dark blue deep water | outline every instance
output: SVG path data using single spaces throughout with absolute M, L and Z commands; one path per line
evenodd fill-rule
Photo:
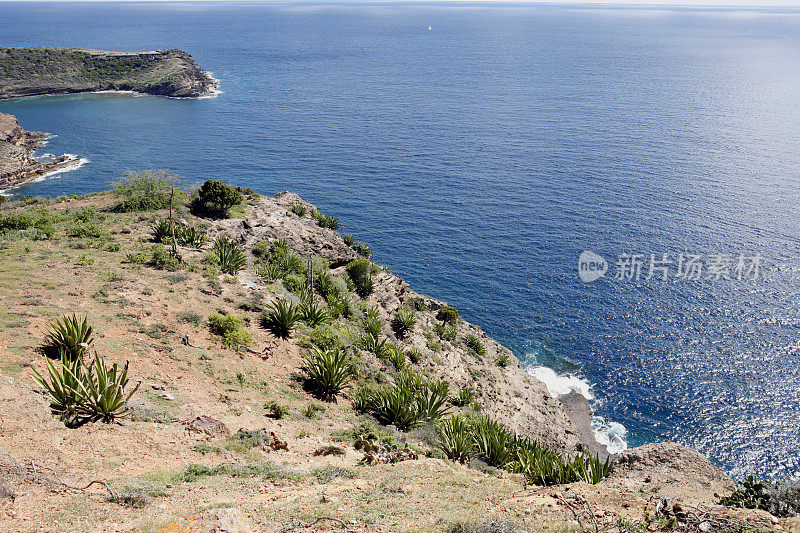
M 291 189 L 342 220 L 344 229 L 373 244 L 377 256 L 419 290 L 449 302 L 529 362 L 582 376 L 592 384 L 600 415 L 626 426 L 629 446 L 667 438 L 694 446 L 734 474 L 800 475 L 800 153 L 800 12 L 453 5 L 125 5 L 0 4 L 0 42 L 4 46 L 68 46 L 131 51 L 181 47 L 222 81 L 223 94 L 215 99 L 183 100 L 108 94 L 36 98 L 0 103 L 0 111 L 17 114 L 25 128 L 58 134 L 46 151 L 79 154 L 91 161 L 76 171 L 14 191 L 18 194 L 56 195 L 101 190 L 127 169 L 168 168 L 194 179 L 221 178 L 266 194 Z M 580 282 L 576 262 L 582 250 L 595 250 L 613 264 L 620 254 L 726 254 L 762 254 L 764 262 L 758 281 L 681 279 L 657 280 Z

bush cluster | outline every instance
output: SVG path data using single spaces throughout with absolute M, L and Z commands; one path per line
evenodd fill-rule
M 244 329 L 244 319 L 233 316 L 224 316 L 216 314 L 210 316 L 208 320 L 212 333 L 221 337 L 224 345 L 230 347 L 247 346 L 252 343 L 253 335 Z
M 375 387 L 367 385 L 356 389 L 353 394 L 353 405 L 358 410 L 373 415 L 380 423 L 395 425 L 398 429 L 407 430 L 426 420 L 438 420 L 448 412 L 447 400 L 448 394 L 448 383 L 444 381 L 434 381 L 426 379 L 416 372 L 404 368 L 396 375 L 393 383 Z
M 464 463 L 474 458 L 478 458 L 495 467 L 524 475 L 528 484 L 549 485 L 569 483 L 580 481 L 593 484 L 597 483 L 607 475 L 610 465 L 610 459 L 602 460 L 597 456 L 580 453 L 571 458 L 563 456 L 533 441 L 515 435 L 501 424 L 485 416 L 473 414 L 462 414 L 440 421 L 437 425 L 439 433 L 438 447 L 452 460 Z
M 357 294 L 363 298 L 367 297 L 373 290 L 373 283 L 372 278 L 373 264 L 368 259 L 362 258 L 351 260 L 346 267 L 346 272 L 354 287 Z
M 114 193 L 122 199 L 113 209 L 118 212 L 131 212 L 152 211 L 169 208 L 170 200 L 174 192 L 174 205 L 179 205 L 185 201 L 185 194 L 180 188 L 184 181 L 182 177 L 163 170 L 145 170 L 143 171 L 130 172 L 114 183 Z
M 214 218 L 228 218 L 230 209 L 244 201 L 244 197 L 240 191 L 236 188 L 217 180 L 210 179 L 205 181 L 198 191 L 196 196 L 190 205 L 193 213 L 199 216 L 204 216 Z

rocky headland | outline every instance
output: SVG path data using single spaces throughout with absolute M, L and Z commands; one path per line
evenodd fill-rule
M 46 160 L 38 160 L 33 157 L 33 152 L 42 147 L 48 138 L 47 134 L 39 132 L 32 132 L 24 130 L 13 115 L 0 113 L 0 191 L 23 185 L 50 173 L 65 169 L 77 163 L 78 157 L 66 154 Z
M 181 263 L 170 262 L 152 235 L 168 211 L 120 213 L 114 195 L 105 192 L 78 199 L 30 199 L 5 202 L 0 209 L 0 400 L 0 529 L 11 531 L 304 531 L 333 530 L 368 532 L 421 531 L 709 531 L 798 530 L 797 521 L 779 520 L 762 511 L 739 511 L 715 504 L 715 493 L 728 494 L 734 486 L 730 478 L 697 452 L 670 442 L 628 449 L 612 459 L 610 472 L 596 484 L 529 485 L 525 476 L 475 460 L 463 463 L 443 457 L 435 424 L 422 424 L 408 430 L 381 424 L 359 406 L 357 386 L 386 386 L 400 380 L 400 365 L 428 379 L 448 382 L 450 393 L 472 390 L 470 402 L 448 402 L 448 416 L 480 414 L 569 458 L 582 450 L 602 452 L 591 431 L 589 404 L 576 396 L 552 399 L 544 384 L 528 374 L 511 352 L 462 317 L 444 329 L 437 315 L 445 303 L 417 292 L 387 268 L 374 268 L 372 292 L 362 296 L 342 288 L 352 310 L 315 326 L 303 323 L 286 339 L 264 325 L 263 318 L 276 302 L 297 300 L 299 278 L 264 271 L 264 253 L 280 244 L 301 258 L 323 258 L 321 276 L 344 288 L 348 266 L 361 252 L 336 231 L 320 223 L 315 207 L 291 192 L 268 197 L 250 194 L 232 217 L 220 221 L 197 217 L 180 203 L 177 220 L 208 237 L 177 248 Z M 45 371 L 44 357 L 37 352 L 53 317 L 73 312 L 88 317 L 96 329 L 93 347 L 112 362 L 130 362 L 131 380 L 142 384 L 130 402 L 134 416 L 118 424 L 91 423 L 70 429 L 53 415 L 47 398 L 32 379 L 32 370 Z M 334 342 L 358 361 L 358 381 L 332 401 L 323 401 L 303 385 L 304 353 L 320 342 Z M 224 275 L 210 262 L 212 241 L 224 235 L 245 254 L 249 265 Z M 375 335 L 405 354 L 401 362 L 377 355 L 362 344 L 368 313 L 381 323 Z M 236 317 L 244 345 L 227 345 L 210 321 L 211 315 Z M 400 309 L 415 309 L 415 322 L 401 335 L 391 326 Z
M 104 91 L 131 91 L 146 94 L 173 97 L 193 98 L 213 94 L 218 82 L 201 68 L 188 53 L 175 49 L 135 53 L 114 52 L 72 48 L 53 48 L 8 47 L 0 49 L 0 100 L 35 96 Z

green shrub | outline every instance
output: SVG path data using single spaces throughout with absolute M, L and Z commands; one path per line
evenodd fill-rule
M 145 252 L 139 252 L 135 253 L 127 253 L 123 263 L 138 264 L 144 264 L 148 262 L 149 258 L 148 254 Z
M 96 224 L 90 223 L 82 223 L 80 224 L 75 224 L 67 228 L 66 231 L 67 236 L 77 238 L 104 238 L 108 236 L 106 231 Z
M 265 408 L 268 412 L 270 417 L 276 419 L 283 419 L 289 414 L 290 410 L 289 406 L 285 405 L 273 400 L 266 403 Z
M 353 235 L 349 234 L 345 234 L 342 236 L 344 243 L 348 246 L 353 246 L 353 245 L 355 241 Z
M 179 312 L 176 316 L 177 322 L 185 324 L 192 324 L 198 326 L 202 319 L 201 315 L 190 311 L 185 312 Z
M 357 294 L 363 298 L 371 294 L 373 289 L 372 274 L 373 265 L 368 259 L 362 258 L 351 261 L 346 267 L 346 271 L 349 278 L 352 282 L 355 288 Z
M 120 370 L 115 362 L 110 368 L 97 353 L 92 363 L 86 364 L 79 358 L 72 360 L 62 351 L 60 368 L 56 368 L 50 360 L 46 360 L 47 377 L 42 376 L 34 368 L 34 379 L 47 391 L 51 401 L 50 405 L 52 412 L 56 415 L 70 428 L 89 422 L 97 421 L 111 423 L 130 414 L 127 403 L 132 395 L 138 390 L 139 384 L 126 394 L 125 389 L 128 384 L 128 363 Z
M 149 263 L 151 266 L 157 269 L 171 271 L 177 271 L 180 267 L 180 261 L 169 253 L 163 245 L 155 245 L 151 253 L 151 257 Z
M 457 327 L 453 324 L 448 325 L 442 324 L 434 324 L 434 329 L 439 336 L 442 340 L 453 341 L 456 339 L 457 333 Z
M 439 421 L 436 426 L 439 433 L 439 441 L 436 446 L 451 460 L 460 462 L 461 464 L 468 463 L 476 454 L 476 448 L 472 433 L 471 423 L 462 415 L 460 415 Z
M 221 235 L 215 240 L 214 247 L 212 251 L 216 258 L 216 262 L 222 272 L 227 274 L 234 275 L 247 265 L 247 257 L 227 236 Z
M 510 357 L 506 354 L 502 354 L 497 357 L 495 361 L 496 365 L 500 367 L 501 368 L 505 368 L 509 365 L 511 361 Z
M 448 305 L 446 305 L 437 310 L 436 318 L 441 321 L 447 323 L 454 323 L 458 318 L 459 314 L 456 308 Z
M 130 172 L 114 183 L 114 193 L 122 199 L 113 209 L 118 212 L 129 212 L 152 211 L 168 208 L 170 204 L 170 199 L 174 189 L 175 196 L 174 200 L 175 206 L 185 202 L 185 195 L 179 188 L 184 179 L 180 176 L 168 173 L 162 170 L 144 170 L 146 171 Z
M 245 321 L 241 318 L 233 316 L 223 316 L 215 314 L 209 317 L 209 323 L 212 333 L 221 337 L 225 346 L 230 347 L 247 346 L 252 343 L 253 338 L 252 334 L 243 329 Z
M 317 391 L 323 399 L 330 401 L 355 377 L 355 368 L 349 356 L 343 350 L 335 349 L 323 350 L 312 346 L 304 357 L 303 369 L 307 376 L 307 382 L 313 390 Z
M 339 333 L 335 330 L 329 327 L 316 327 L 309 332 L 309 334 L 306 345 L 312 345 L 324 350 L 339 348 L 342 346 L 342 340 Z
M 210 179 L 205 181 L 198 191 L 197 196 L 192 203 L 192 212 L 198 215 L 219 218 L 227 218 L 229 215 L 229 210 L 244 201 L 243 195 L 235 188 L 220 181 Z
M 401 338 L 405 336 L 407 332 L 413 329 L 416 323 L 416 316 L 414 311 L 409 308 L 405 307 L 396 313 L 392 321 L 392 326 L 397 335 Z
M 262 324 L 277 337 L 284 339 L 290 337 L 298 320 L 300 319 L 300 312 L 296 305 L 290 301 L 285 299 L 281 299 L 270 306 L 262 315 Z
M 419 364 L 420 360 L 422 359 L 422 355 L 421 351 L 416 348 L 410 348 L 406 354 L 409 360 L 414 364 Z
M 407 304 L 409 307 L 417 311 L 423 311 L 427 309 L 425 302 L 422 298 L 418 297 L 413 297 L 408 299 Z
M 289 210 L 293 213 L 299 217 L 303 217 L 306 213 L 307 209 L 303 204 L 297 203 L 291 204 Z
M 486 350 L 483 344 L 477 336 L 473 334 L 469 334 L 463 338 L 465 345 L 477 355 L 482 357 L 486 355 Z
M 93 327 L 88 324 L 88 318 L 84 317 L 80 321 L 73 312 L 71 316 L 65 315 L 56 319 L 48 325 L 48 331 L 45 337 L 45 352 L 53 358 L 64 354 L 69 361 L 77 359 L 82 359 L 89 350 L 93 341 Z
M 259 242 L 253 246 L 252 251 L 253 255 L 260 260 L 268 260 L 270 256 L 271 246 L 268 242 Z
M 721 505 L 733 507 L 764 510 L 777 517 L 790 517 L 800 515 L 800 481 L 795 480 L 787 481 L 776 481 L 761 480 L 753 476 L 749 476 L 742 482 L 737 482 L 736 487 L 730 496 L 715 495 Z

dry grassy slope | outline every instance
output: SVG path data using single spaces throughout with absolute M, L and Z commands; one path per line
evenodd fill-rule
M 372 467 L 357 464 L 361 456 L 350 444 L 337 441 L 337 432 L 351 428 L 358 418 L 346 399 L 323 405 L 304 392 L 295 378 L 301 360 L 297 339 L 281 342 L 257 326 L 257 312 L 239 310 L 241 302 L 264 303 L 279 297 L 280 287 L 268 287 L 247 272 L 213 281 L 194 271 L 169 273 L 122 262 L 128 253 L 149 249 L 148 236 L 153 215 L 102 213 L 114 200 L 107 194 L 50 205 L 50 209 L 98 208 L 109 236 L 106 240 L 68 238 L 60 225 L 53 240 L 4 239 L 0 261 L 0 489 L 10 488 L 17 497 L 0 499 L 0 531 L 155 531 L 192 512 L 236 507 L 253 530 L 280 531 L 288 525 L 325 515 L 339 518 L 358 531 L 441 531 L 456 521 L 509 520 L 529 530 L 573 529 L 578 525 L 562 497 L 583 495 L 601 527 L 612 526 L 619 516 L 637 519 L 651 494 L 680 495 L 689 502 L 709 501 L 714 491 L 729 490 L 731 481 L 699 455 L 666 452 L 662 445 L 640 451 L 600 485 L 525 489 L 519 476 L 499 473 L 492 474 L 430 458 Z M 143 383 L 134 400 L 138 418 L 118 425 L 92 424 L 69 430 L 50 415 L 46 400 L 32 385 L 30 366 L 43 370 L 43 358 L 36 352 L 51 318 L 72 311 L 89 316 L 97 330 L 96 348 L 111 361 L 130 361 L 132 378 Z M 425 351 L 424 372 L 452 380 L 455 385 L 482 382 L 485 409 L 524 433 L 571 450 L 576 442 L 570 424 L 555 402 L 515 364 L 503 371 L 489 362 L 502 347 L 485 337 L 489 355 L 481 362 L 455 345 L 438 354 Z M 256 200 L 247 210 L 246 222 L 235 219 L 213 224 L 185 215 L 189 222 L 214 234 L 223 231 L 250 244 L 262 232 L 279 231 L 313 251 L 347 254 L 332 231 L 318 229 L 308 217 L 300 219 L 284 207 L 296 198 L 286 195 Z M 232 432 L 240 428 L 269 430 L 288 443 L 288 452 L 247 449 L 225 436 L 209 437 L 187 431 L 183 422 L 203 414 L 223 421 Z M 226 350 L 209 332 L 204 320 L 219 309 L 250 319 L 255 351 L 274 348 L 269 357 Z M 266 461 L 281 465 L 293 475 L 244 477 L 214 475 L 187 482 L 181 475 L 189 464 L 217 465 L 228 463 L 259 465 Z M 383 272 L 372 300 L 387 318 L 413 292 L 399 279 Z M 103 479 L 114 491 L 132 490 L 149 495 L 152 501 L 141 509 L 107 502 L 104 489 L 96 485 L 84 491 L 68 489 L 52 479 L 76 486 Z M 287 419 L 268 418 L 263 404 L 271 399 L 291 406 Z M 427 314 L 408 341 L 426 351 L 421 333 L 432 321 Z M 341 446 L 344 456 L 313 454 L 325 445 Z M 183 249 L 187 264 L 200 264 L 203 254 Z M 327 522 L 304 530 L 337 529 L 337 523 Z M 325 410 L 309 417 L 307 406 L 320 404 Z M 200 324 L 186 323 L 186 312 L 202 317 Z M 461 323 L 461 334 L 477 327 Z M 408 436 L 411 443 L 423 449 L 426 445 Z M 120 250 L 110 252 L 107 245 L 116 243 Z M 426 298 L 431 309 L 439 303 Z M 191 347 L 180 341 L 186 334 Z

